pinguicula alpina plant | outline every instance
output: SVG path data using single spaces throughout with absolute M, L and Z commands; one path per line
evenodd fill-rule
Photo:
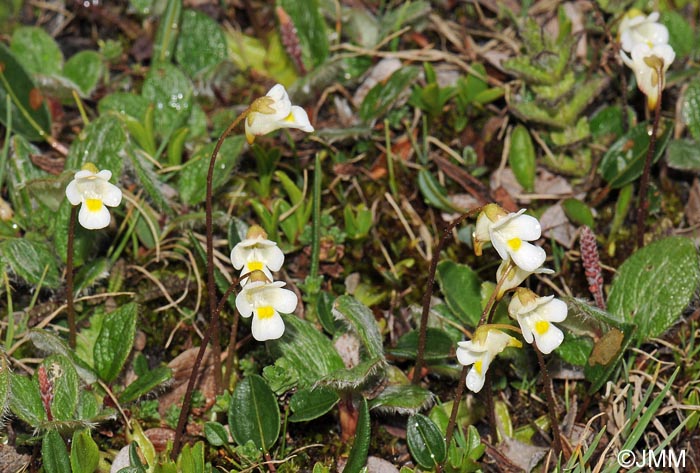
M 186 422 L 196 379 L 207 345 L 212 342 L 214 365 L 214 379 L 217 392 L 222 390 L 221 348 L 219 339 L 212 337 L 219 333 L 219 317 L 222 306 L 218 300 L 214 275 L 213 208 L 213 181 L 216 159 L 225 139 L 245 120 L 245 135 L 249 144 L 253 143 L 256 137 L 267 134 L 279 129 L 298 129 L 308 133 L 315 131 L 304 109 L 298 106 L 292 105 L 286 90 L 281 84 L 276 84 L 266 95 L 253 101 L 250 106 L 234 119 L 218 139 L 210 159 L 206 183 L 206 202 L 205 206 L 207 291 L 209 303 L 209 326 L 201 343 L 187 387 L 177 427 L 171 456 L 174 460 L 179 453 L 182 443 L 182 435 Z M 252 270 L 250 266 L 244 269 L 245 263 L 252 263 L 256 271 L 259 262 L 265 278 L 264 267 L 272 270 L 283 262 L 273 246 L 263 241 L 267 237 L 259 233 L 251 235 L 245 240 L 258 239 L 254 242 L 247 242 L 237 250 L 232 251 L 231 258 L 235 268 L 244 270 L 243 274 Z M 283 323 L 280 328 L 274 309 L 269 318 L 258 318 L 255 324 L 257 334 L 265 339 L 276 338 L 282 335 L 284 328 Z M 235 342 L 229 348 L 229 361 L 234 357 Z M 291 298 L 288 298 L 281 310 L 291 305 Z M 234 323 L 233 332 L 237 331 L 237 323 Z M 236 333 L 232 333 L 231 339 L 235 340 Z M 254 259 L 244 261 L 238 257 Z M 263 315 L 268 315 L 268 311 L 263 311 Z M 245 282 L 250 283 L 251 276 Z
M 551 383 L 543 356 L 554 351 L 563 341 L 563 332 L 553 323 L 565 321 L 568 311 L 566 303 L 552 296 L 540 297 L 530 290 L 518 286 L 531 274 L 549 274 L 554 271 L 542 267 L 546 257 L 545 251 L 534 243 L 541 235 L 541 224 L 536 218 L 524 214 L 525 209 L 515 212 L 508 212 L 496 204 L 491 203 L 480 208 L 474 209 L 452 222 L 445 231 L 434 254 L 439 255 L 451 230 L 465 219 L 478 212 L 473 239 L 475 254 L 481 256 L 485 242 L 490 242 L 503 261 L 497 271 L 497 283 L 470 340 L 459 342 L 456 354 L 457 360 L 463 367 L 445 437 L 446 444 L 449 448 L 456 421 L 458 407 L 463 393 L 463 386 L 475 393 L 486 390 L 485 397 L 490 423 L 495 426 L 491 388 L 488 370 L 495 358 L 508 347 L 522 348 L 522 343 L 503 330 L 521 333 L 526 342 L 533 345 L 539 361 L 547 398 L 555 453 L 560 453 L 562 448 Z M 518 321 L 519 327 L 501 324 L 492 324 L 490 320 L 497 304 L 507 291 L 515 291 L 509 306 L 509 315 Z M 425 329 L 423 316 L 421 320 L 419 344 L 413 381 L 421 377 L 417 371 L 423 366 L 422 354 L 425 345 L 421 342 Z M 437 255 L 431 264 L 428 289 L 424 297 L 424 316 L 427 312 L 436 268 Z
M 648 210 L 647 194 L 651 164 L 655 149 L 661 111 L 661 97 L 666 84 L 665 76 L 668 69 L 675 59 L 675 52 L 669 44 L 669 33 L 667 27 L 658 22 L 659 16 L 657 11 L 645 17 L 639 10 L 633 9 L 626 13 L 620 24 L 618 34 L 621 49 L 620 56 L 624 64 L 633 70 L 639 88 L 646 97 L 647 108 L 654 114 L 644 168 L 640 181 L 637 211 L 637 247 L 642 247 L 644 243 L 645 222 Z
M 265 231 L 258 225 L 254 225 L 249 228 L 245 239 L 235 245 L 231 252 L 230 258 L 234 268 L 240 270 L 241 284 L 245 285 L 246 281 L 244 276 L 255 271 L 262 271 L 268 280 L 273 280 L 271 271 L 279 271 L 284 263 L 284 254 L 275 241 L 269 240 Z
M 285 283 L 281 281 L 270 281 L 260 270 L 253 271 L 236 298 L 236 307 L 242 317 L 247 318 L 253 316 L 251 328 L 253 338 L 259 341 L 273 340 L 279 338 L 283 335 L 285 327 L 280 313 L 288 314 L 293 312 L 297 306 L 298 298 L 294 292 L 284 288 Z
M 76 330 L 73 294 L 73 252 L 75 232 L 76 209 L 79 204 L 80 208 L 76 218 L 82 227 L 91 230 L 101 229 L 108 226 L 111 220 L 111 215 L 107 207 L 117 207 L 122 201 L 122 191 L 115 185 L 109 182 L 112 176 L 112 172 L 108 170 L 98 170 L 93 163 L 85 163 L 80 171 L 76 172 L 73 179 L 67 186 L 65 190 L 66 197 L 72 206 L 69 224 L 66 261 L 67 307 L 69 330 L 69 344 L 74 349 L 76 345 Z

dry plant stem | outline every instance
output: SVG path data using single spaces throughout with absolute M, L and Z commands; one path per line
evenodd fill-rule
M 545 393 L 547 398 L 548 412 L 552 429 L 553 445 L 555 453 L 558 457 L 562 452 L 562 447 L 559 424 L 557 418 L 554 399 L 552 382 L 547 369 L 545 360 L 543 355 L 535 344 L 532 345 L 537 355 L 545 387 Z
M 67 248 L 66 263 L 66 285 L 67 311 L 69 330 L 69 345 L 74 350 L 76 346 L 76 327 L 74 303 L 74 298 L 73 294 L 74 290 L 73 278 L 74 268 L 74 250 L 75 228 L 75 223 L 77 216 L 77 207 L 72 205 L 69 220 Z
M 424 355 L 427 333 L 427 326 L 430 306 L 430 302 L 432 297 L 437 265 L 441 253 L 454 228 L 465 220 L 481 210 L 481 206 L 467 212 L 458 217 L 445 228 L 432 258 L 429 273 L 426 290 L 422 300 L 423 304 L 419 330 L 419 337 L 417 350 L 416 361 L 413 372 L 412 383 L 417 384 L 421 378 L 421 374 L 424 364 Z
M 641 249 L 644 245 L 644 236 L 646 228 L 645 222 L 648 212 L 648 205 L 647 196 L 650 177 L 651 166 L 655 149 L 661 110 L 661 103 L 662 91 L 660 87 L 654 111 L 654 117 L 652 129 L 643 172 L 641 177 L 639 191 L 637 215 L 637 247 Z
M 445 441 L 448 449 L 453 436 L 454 429 L 456 425 L 456 419 L 458 412 L 458 408 L 461 401 L 466 383 L 466 379 L 470 366 L 463 366 L 457 388 L 454 398 L 453 405 L 446 431 Z
M 216 393 L 220 392 L 222 384 L 221 361 L 221 346 L 218 338 L 219 326 L 219 316 L 220 310 L 218 310 L 214 274 L 213 218 L 213 175 L 217 156 L 224 141 L 233 131 L 238 124 L 247 116 L 249 109 L 245 109 L 228 127 L 219 138 L 211 156 L 207 177 L 205 223 L 206 227 L 207 279 L 207 286 L 210 314 L 210 323 L 202 341 L 192 368 L 176 429 L 171 458 L 176 460 L 182 445 L 182 437 L 189 412 L 193 392 L 201 363 L 209 341 L 215 336 L 217 337 L 212 345 L 214 361 L 214 377 Z

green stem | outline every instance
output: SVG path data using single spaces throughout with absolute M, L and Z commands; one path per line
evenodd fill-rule
M 318 152 L 315 157 L 312 211 L 312 237 L 311 260 L 309 276 L 310 280 L 314 280 L 318 277 L 320 261 L 321 218 L 321 213 L 320 209 L 321 205 L 322 179 L 321 156 Z
M 67 311 L 69 330 L 69 344 L 72 349 L 76 349 L 76 326 L 74 304 L 74 286 L 73 282 L 74 262 L 74 250 L 75 228 L 75 222 L 77 217 L 78 207 L 72 205 L 69 220 L 66 262 L 66 285 Z

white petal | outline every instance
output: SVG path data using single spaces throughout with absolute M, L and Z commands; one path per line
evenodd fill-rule
M 543 248 L 522 241 L 520 248 L 516 251 L 509 251 L 510 256 L 515 264 L 523 270 L 531 273 L 542 265 L 546 258 L 546 254 Z
M 495 223 L 492 227 L 492 231 L 505 232 L 509 238 L 516 237 L 526 241 L 533 241 L 539 239 L 541 235 L 541 226 L 538 220 L 531 216 L 518 213 L 511 217 L 512 214 Z
M 314 129 L 310 122 L 306 111 L 302 107 L 298 106 L 292 106 L 291 113 L 293 117 L 294 123 L 294 128 L 297 128 L 305 132 L 313 132 Z
M 248 299 L 248 285 L 236 295 L 235 304 L 237 309 L 242 317 L 246 318 L 251 316 L 253 312 L 253 308 Z
M 76 172 L 73 179 L 78 180 L 96 176 L 97 174 L 93 173 L 92 171 L 86 170 L 81 170 L 77 172 Z
M 258 249 L 259 254 L 261 255 L 261 259 L 265 264 L 271 271 L 279 271 L 284 263 L 285 256 L 281 249 L 275 244 L 272 246 L 265 246 Z
M 549 354 L 561 344 L 564 338 L 563 332 L 558 328 L 552 324 L 549 324 L 548 330 L 544 334 L 540 334 L 536 331 L 533 331 L 534 336 L 537 347 L 543 354 Z
M 483 353 L 477 353 L 466 348 L 458 347 L 456 351 L 456 355 L 459 363 L 465 366 L 467 366 L 472 364 L 483 357 Z
M 87 205 L 83 203 L 81 206 L 78 216 L 79 223 L 86 229 L 100 229 L 108 226 L 111 220 L 110 214 L 106 207 L 103 204 L 98 211 L 92 211 L 88 210 Z
M 276 310 L 282 313 L 287 314 L 293 313 L 296 308 L 298 300 L 297 295 L 291 290 L 280 288 L 274 288 L 267 291 L 267 299 L 270 305 Z
M 103 171 L 99 171 L 96 175 L 97 177 L 106 181 L 108 181 L 110 180 L 112 176 L 112 172 L 109 170 L 101 170 Z
M 74 178 L 67 186 L 65 192 L 67 198 L 72 205 L 77 205 L 81 203 L 82 199 L 80 194 L 77 188 L 77 183 Z
M 567 316 L 568 310 L 567 304 L 563 301 L 559 299 L 551 299 L 548 303 L 544 304 L 537 308 L 537 313 L 545 320 L 552 322 L 561 322 L 565 320 Z
M 283 335 L 285 328 L 284 322 L 279 314 L 275 313 L 272 317 L 262 319 L 256 316 L 253 318 L 251 327 L 253 338 L 259 341 L 273 340 L 279 338 Z
M 468 389 L 477 394 L 483 387 L 485 380 L 485 370 L 482 370 L 482 374 L 479 374 L 473 366 L 467 374 L 466 385 Z
M 504 350 L 510 341 L 512 337 L 504 332 L 497 330 L 492 329 L 488 332 L 485 344 L 488 350 L 489 355 L 493 357 Z
M 247 249 L 243 246 L 243 242 L 239 242 L 239 243 L 235 245 L 231 252 L 230 257 L 232 264 L 235 269 L 239 270 L 245 266 L 246 262 L 246 257 Z
M 522 334 L 523 338 L 528 344 L 532 343 L 534 338 L 533 333 L 529 324 L 530 323 L 529 316 L 526 315 L 522 316 L 522 315 L 517 317 L 517 320 L 521 329 Z
M 116 207 L 121 203 L 122 197 L 122 191 L 116 186 L 110 183 L 106 183 L 102 190 L 102 198 L 104 205 L 111 207 Z

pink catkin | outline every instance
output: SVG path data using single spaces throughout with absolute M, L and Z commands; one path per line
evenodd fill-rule
M 48 422 L 53 420 L 51 408 L 51 404 L 53 400 L 53 388 L 51 383 L 48 378 L 47 371 L 43 365 L 39 367 L 37 373 L 38 381 L 42 403 L 44 407 L 47 417 Z
M 606 310 L 606 306 L 603 288 L 604 283 L 600 261 L 596 238 L 592 230 L 587 226 L 582 226 L 579 239 L 582 263 L 585 271 L 585 275 L 589 286 L 589 290 L 593 296 L 596 305 L 601 309 Z
M 278 6 L 276 12 L 279 20 L 281 41 L 285 49 L 295 65 L 298 71 L 301 75 L 305 75 L 307 72 L 304 65 L 302 57 L 302 50 L 297 30 L 290 17 L 282 7 Z

